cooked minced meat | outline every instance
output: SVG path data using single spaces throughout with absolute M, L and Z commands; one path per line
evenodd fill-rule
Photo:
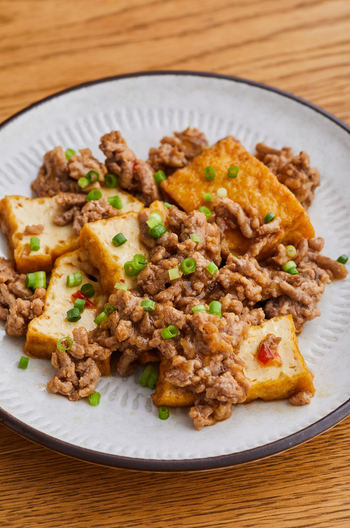
M 150 148 L 148 162 L 155 171 L 162 170 L 166 175 L 170 175 L 178 169 L 188 165 L 193 159 L 204 151 L 209 145 L 208 141 L 205 135 L 196 128 L 188 128 L 182 132 L 174 132 L 174 136 L 169 137 L 167 136 L 161 139 L 159 148 Z
M 24 235 L 37 235 L 42 234 L 44 230 L 44 226 L 40 224 L 36 225 L 27 225 L 24 230 Z
M 263 143 L 257 143 L 256 148 L 257 153 L 256 157 L 260 160 L 277 176 L 278 180 L 289 188 L 303 206 L 307 209 L 311 204 L 314 198 L 315 189 L 320 185 L 320 172 L 315 168 L 310 167 L 310 160 L 307 152 L 302 152 L 298 155 L 293 156 L 291 148 L 285 147 L 280 150 L 274 149 L 267 146 Z
M 120 187 L 134 193 L 137 198 L 147 205 L 160 198 L 160 193 L 153 176 L 155 172 L 149 164 L 137 158 L 136 154 L 127 146 L 126 142 L 119 131 L 113 131 L 102 136 L 100 147 L 106 157 L 106 165 L 109 172 L 119 176 L 119 183 Z
M 40 169 L 37 177 L 32 183 L 31 187 L 37 193 L 39 197 L 54 196 L 61 192 L 68 193 L 86 193 L 95 188 L 99 188 L 100 184 L 97 182 L 83 189 L 78 185 L 77 180 L 81 177 L 85 177 L 90 170 L 94 170 L 99 173 L 99 181 L 104 181 L 104 176 L 107 171 L 105 166 L 92 156 L 90 149 L 83 149 L 79 151 L 80 153 L 73 156 L 67 161 L 65 153 L 62 147 L 58 146 L 44 155 L 43 164 Z
M 6 321 L 5 329 L 8 334 L 14 336 L 22 336 L 26 334 L 27 328 L 30 321 L 34 318 L 42 314 L 44 306 L 44 300 L 46 292 L 44 288 L 37 288 L 34 293 L 25 286 L 26 276 L 17 274 L 14 268 L 14 264 L 10 261 L 0 257 L 0 318 Z
M 62 213 L 55 216 L 53 220 L 54 224 L 59 226 L 63 226 L 73 222 L 73 231 L 78 236 L 83 226 L 87 223 L 94 222 L 103 219 L 107 219 L 119 215 L 120 211 L 110 205 L 107 199 L 103 198 L 96 200 L 86 201 L 86 196 L 81 194 L 73 193 L 60 193 L 56 198 L 56 203 L 66 210 Z

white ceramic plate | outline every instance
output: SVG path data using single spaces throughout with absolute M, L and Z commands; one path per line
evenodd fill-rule
M 316 385 L 317 394 L 310 406 L 294 407 L 286 401 L 268 403 L 260 402 L 235 407 L 231 419 L 198 432 L 183 409 L 170 410 L 170 419 L 161 422 L 151 402 L 150 391 L 135 383 L 137 377 L 123 378 L 116 376 L 99 380 L 98 389 L 102 396 L 99 407 L 90 407 L 85 400 L 73 403 L 62 397 L 46 393 L 45 386 L 55 370 L 48 361 L 31 359 L 27 371 L 16 368 L 22 352 L 23 341 L 7 336 L 1 326 L 0 365 L 0 419 L 9 427 L 32 440 L 66 454 L 97 463 L 126 468 L 165 471 L 192 470 L 217 468 L 254 460 L 277 453 L 303 442 L 330 427 L 350 413 L 350 376 L 349 334 L 350 310 L 350 281 L 346 280 L 329 285 L 320 304 L 321 316 L 308 324 L 299 341 L 301 350 L 310 367 L 317 374 Z M 146 159 L 149 147 L 156 146 L 163 135 L 195 125 L 205 132 L 211 143 L 229 134 L 239 138 L 251 152 L 258 140 L 274 147 L 291 146 L 295 151 L 306 150 L 323 177 L 310 212 L 317 234 L 326 238 L 324 253 L 334 258 L 350 251 L 350 187 L 349 180 L 350 154 L 349 127 L 322 110 L 289 94 L 245 80 L 215 75 L 184 72 L 155 72 L 118 77 L 95 82 L 57 94 L 26 109 L 4 123 L 0 130 L 0 170 L 1 194 L 19 194 L 31 196 L 30 183 L 37 174 L 43 154 L 57 145 L 77 149 L 89 146 L 102 161 L 103 156 L 98 147 L 100 135 L 117 128 L 141 158 Z M 7 255 L 5 238 L 1 237 L 1 252 Z

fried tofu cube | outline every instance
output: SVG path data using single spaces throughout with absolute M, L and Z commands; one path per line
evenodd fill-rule
M 299 350 L 292 315 L 287 315 L 273 318 L 264 322 L 259 326 L 250 327 L 247 337 L 242 344 L 238 355 L 244 362 L 244 372 L 247 378 L 253 383 L 247 394 L 247 402 L 260 398 L 267 401 L 274 400 L 286 399 L 301 391 L 315 392 L 311 375 Z M 282 338 L 277 350 L 283 364 L 263 364 L 257 358 L 258 353 L 261 343 L 269 333 Z
M 86 257 L 81 249 L 62 255 L 56 260 L 47 291 L 43 314 L 29 323 L 25 345 L 25 352 L 32 356 L 49 359 L 56 346 L 58 340 L 66 336 L 71 337 L 74 329 L 83 326 L 89 331 L 97 327 L 94 320 L 101 311 L 107 301 L 107 296 L 103 293 L 99 282 L 92 281 L 84 270 Z M 74 301 L 71 296 L 80 289 L 84 283 L 90 283 L 94 287 L 95 295 L 89 300 L 97 306 L 90 308 L 85 307 L 78 322 L 67 322 L 67 311 L 74 307 Z M 82 285 L 71 287 L 67 287 L 67 276 L 78 271 L 82 274 Z M 109 360 L 100 366 L 101 373 L 106 374 L 109 370 Z
M 268 256 L 278 243 L 288 243 L 296 245 L 301 239 L 314 237 L 314 230 L 307 213 L 302 206 L 288 188 L 279 182 L 275 175 L 261 162 L 253 156 L 240 144 L 235 142 L 233 138 L 227 137 L 195 158 L 188 166 L 178 170 L 161 184 L 163 190 L 178 204 L 187 212 L 197 209 L 202 206 L 211 207 L 211 203 L 205 203 L 204 193 L 211 193 L 215 196 L 219 188 L 225 188 L 229 198 L 244 208 L 252 205 L 258 209 L 259 219 L 263 222 L 266 215 L 271 212 L 281 219 L 281 229 L 269 237 L 269 241 L 258 257 L 260 260 Z M 229 251 L 241 255 L 247 252 L 253 240 L 245 238 L 239 229 L 233 229 L 228 226 L 224 234 L 224 238 Z M 205 176 L 204 171 L 206 167 L 213 167 L 216 174 L 213 180 L 208 181 Z M 239 170 L 236 178 L 228 178 L 228 168 L 237 166 Z
M 299 350 L 292 315 L 271 318 L 258 326 L 251 326 L 246 337 L 241 346 L 238 355 L 244 362 L 244 375 L 253 383 L 248 391 L 246 403 L 260 398 L 266 401 L 287 399 L 301 391 L 315 392 L 311 375 Z M 171 364 L 168 360 L 161 360 L 160 373 L 157 384 L 156 391 L 152 396 L 153 402 L 156 406 L 180 407 L 192 405 L 196 398 L 196 394 L 185 388 L 177 387 L 166 381 L 165 376 Z M 261 343 L 269 333 L 282 338 L 278 346 L 278 353 L 281 359 L 281 364 L 263 364 L 257 358 L 258 353 Z
M 129 289 L 137 288 L 137 282 L 135 277 L 126 276 L 124 269 L 124 263 L 132 260 L 135 254 L 143 254 L 148 260 L 149 254 L 148 248 L 140 241 L 140 231 L 137 212 L 132 211 L 107 220 L 102 220 L 85 225 L 81 231 L 80 236 L 80 242 L 82 247 L 87 251 L 91 264 L 98 269 L 101 277 L 101 284 L 106 293 L 112 293 L 117 282 L 126 284 Z M 160 202 L 154 202 L 150 208 L 150 212 L 159 211 L 165 220 L 167 212 L 166 207 Z M 127 240 L 123 245 L 116 247 L 112 240 L 119 233 L 123 234 Z
M 74 234 L 72 223 L 65 226 L 56 226 L 53 221 L 56 215 L 61 214 L 65 211 L 56 204 L 55 197 L 37 198 L 33 199 L 20 196 L 7 196 L 0 201 L 0 226 L 3 232 L 7 235 L 10 246 L 13 250 L 17 269 L 19 273 L 27 273 L 37 271 L 50 271 L 57 257 L 69 252 L 73 251 L 79 247 L 79 237 Z M 120 196 L 123 206 L 123 211 L 133 210 L 138 211 L 144 207 L 142 203 L 131 195 L 118 189 L 102 188 L 103 197 L 107 198 L 116 195 Z M 30 240 L 33 235 L 24 233 L 27 226 L 43 226 L 43 231 L 37 235 L 40 240 L 40 249 L 36 251 L 30 251 Z

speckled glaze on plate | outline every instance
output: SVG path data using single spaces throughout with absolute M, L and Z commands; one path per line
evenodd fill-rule
M 288 401 L 274 402 L 255 402 L 234 407 L 231 419 L 198 432 L 183 409 L 172 409 L 168 421 L 159 421 L 157 409 L 152 406 L 149 390 L 136 384 L 140 371 L 126 379 L 118 375 L 100 380 L 97 389 L 102 395 L 100 406 L 91 408 L 85 400 L 73 403 L 62 397 L 47 393 L 44 387 L 55 371 L 48 361 L 31 359 L 27 370 L 18 369 L 17 364 L 22 352 L 23 340 L 9 337 L 0 327 L 0 418 L 3 423 L 27 438 L 65 454 L 95 463 L 132 469 L 158 471 L 208 470 L 252 461 L 281 452 L 313 437 L 345 418 L 350 412 L 350 357 L 348 353 L 350 313 L 350 278 L 329 285 L 319 305 L 322 315 L 308 324 L 299 340 L 300 348 L 309 366 L 316 374 L 316 396 L 310 405 L 300 408 L 291 406 Z M 307 102 L 273 88 L 237 78 L 193 72 L 150 72 L 104 79 L 67 90 L 33 105 L 3 123 L 0 129 L 0 165 L 1 194 L 17 194 L 31 196 L 30 183 L 36 175 L 44 153 L 57 145 L 77 149 L 89 147 L 100 160 L 104 158 L 98 147 L 100 135 L 118 128 L 137 155 L 146 160 L 149 147 L 156 146 L 163 135 L 195 125 L 205 132 L 211 142 L 233 133 L 252 153 L 256 143 L 261 140 L 274 147 L 291 146 L 295 151 L 306 150 L 323 178 L 309 212 L 317 234 L 326 238 L 324 253 L 334 258 L 350 251 L 350 187 L 348 175 L 350 164 L 350 128 L 333 116 Z M 1 255 L 8 255 L 5 238 L 1 237 Z

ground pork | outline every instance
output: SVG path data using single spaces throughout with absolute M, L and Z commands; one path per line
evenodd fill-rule
M 70 177 L 68 166 L 64 150 L 59 146 L 48 152 L 44 155 L 43 164 L 40 169 L 37 178 L 32 183 L 31 188 L 37 193 L 39 197 L 53 196 L 61 192 L 81 192 L 81 189 L 75 180 Z
M 287 186 L 303 206 L 307 209 L 311 204 L 314 198 L 315 189 L 320 185 L 320 172 L 315 168 L 310 167 L 310 160 L 307 152 L 300 152 L 299 155 L 293 156 L 291 148 L 285 147 L 280 150 L 273 149 L 267 146 L 263 143 L 258 143 L 256 147 L 257 154 L 257 158 L 263 162 L 277 177 L 280 182 Z
M 26 334 L 27 328 L 30 321 L 34 318 L 42 314 L 44 306 L 44 300 L 46 292 L 44 288 L 37 288 L 34 293 L 25 286 L 26 276 L 17 274 L 12 262 L 0 257 L 0 318 L 6 321 L 5 330 L 9 335 L 16 336 L 22 336 Z
M 154 172 L 151 166 L 147 163 L 137 158 L 135 154 L 127 145 L 124 139 L 118 131 L 114 131 L 107 134 L 102 137 L 100 147 L 106 157 L 106 165 L 109 172 L 118 175 L 120 187 L 132 192 L 137 197 L 147 205 L 160 198 L 160 192 L 153 176 Z
M 149 152 L 149 157 L 148 162 L 155 171 L 162 170 L 166 175 L 170 175 L 178 169 L 188 165 L 193 159 L 204 151 L 209 146 L 208 141 L 204 134 L 197 129 L 189 127 L 182 132 L 174 132 L 174 136 L 170 137 L 166 136 L 161 140 L 159 148 L 151 148 Z
M 105 165 L 101 163 L 95 158 L 94 158 L 90 149 L 87 148 L 79 150 L 79 154 L 75 154 L 68 160 L 67 164 L 69 172 L 70 177 L 76 180 L 82 177 L 86 177 L 89 171 L 93 170 L 97 172 L 99 176 L 99 182 L 104 182 L 104 177 L 107 172 Z M 92 179 L 94 180 L 96 176 L 93 174 Z

